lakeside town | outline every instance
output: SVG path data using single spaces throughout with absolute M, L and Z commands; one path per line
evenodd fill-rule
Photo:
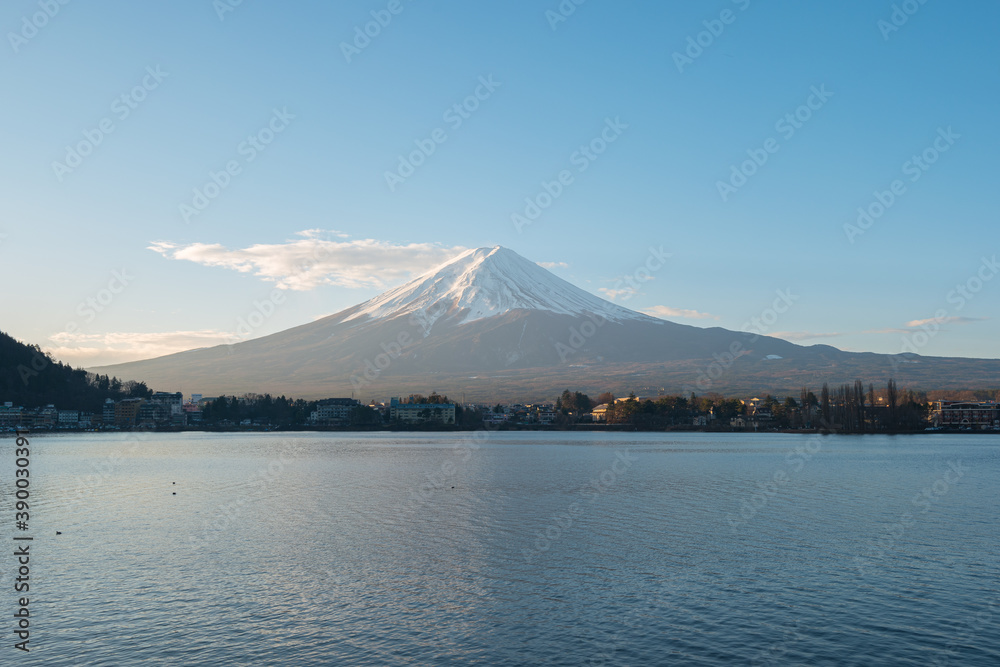
M 553 402 L 480 404 L 456 402 L 435 393 L 363 403 L 355 398 L 331 398 L 314 401 L 257 395 L 208 397 L 195 393 L 186 397 L 180 392 L 148 392 L 148 396 L 105 400 L 100 411 L 64 409 L 54 403 L 29 409 L 9 401 L 0 403 L 0 431 L 28 430 L 37 431 L 196 430 L 329 430 L 374 429 L 465 430 L 485 427 L 497 429 L 564 428 L 633 430 L 780 431 L 821 431 L 859 433 L 938 431 L 1000 431 L 1000 404 L 995 400 L 927 400 L 925 395 L 897 391 L 892 381 L 878 394 L 870 384 L 867 393 L 860 382 L 831 389 L 824 385 L 819 396 L 803 388 L 799 396 L 726 398 L 717 395 L 699 396 L 616 397 L 607 392 L 593 399 L 583 393 L 566 391 Z

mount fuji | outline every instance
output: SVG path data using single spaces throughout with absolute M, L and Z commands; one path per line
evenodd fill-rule
M 391 318 L 427 310 L 440 311 L 458 317 L 461 324 L 499 315 L 515 310 L 542 311 L 555 314 L 577 316 L 591 314 L 618 322 L 631 320 L 663 322 L 621 307 L 578 288 L 511 250 L 498 246 L 471 250 L 400 287 L 388 291 L 360 305 L 342 322 L 360 318 L 379 319 Z
M 407 283 L 357 305 L 311 323 L 252 340 L 90 370 L 144 382 L 157 389 L 210 395 L 264 392 L 307 398 L 347 395 L 362 399 L 436 391 L 477 401 L 550 399 L 566 388 L 595 393 L 602 391 L 649 393 L 708 392 L 798 392 L 799 387 L 860 380 L 881 383 L 892 376 L 903 386 L 934 388 L 986 386 L 1000 378 L 1000 361 L 850 353 L 825 345 L 801 346 L 779 339 L 744 332 L 681 325 L 633 311 L 582 290 L 507 248 L 497 247 L 470 250 Z

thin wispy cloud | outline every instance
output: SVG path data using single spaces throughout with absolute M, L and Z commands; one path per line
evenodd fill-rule
M 326 285 L 354 288 L 384 288 L 401 282 L 451 259 L 466 249 L 458 246 L 449 247 L 428 243 L 399 244 L 371 239 L 353 240 L 332 240 L 322 236 L 329 235 L 342 239 L 345 234 L 314 229 L 298 232 L 298 238 L 275 244 L 255 244 L 245 248 L 228 248 L 220 244 L 193 243 L 179 244 L 168 241 L 155 241 L 147 248 L 169 259 L 188 261 L 207 266 L 224 268 L 254 275 L 283 289 L 310 290 Z
M 942 318 L 932 318 L 913 320 L 906 323 L 906 327 L 920 327 L 929 324 L 967 324 L 969 323 L 988 320 L 990 318 L 981 318 L 958 316 L 950 316 Z
M 203 347 L 209 347 L 233 342 L 235 333 L 207 329 L 205 330 L 162 332 L 119 332 L 87 334 L 62 332 L 48 338 L 54 345 L 46 346 L 46 351 L 59 361 L 80 367 L 119 363 L 161 356 Z
M 558 268 L 569 268 L 569 264 L 565 262 L 537 262 L 537 265 L 547 269 Z
M 925 325 L 932 324 L 940 325 L 949 323 L 962 324 L 988 320 L 990 318 L 977 318 L 958 316 L 950 316 L 941 318 L 932 318 L 912 320 L 906 323 L 904 327 L 891 327 L 866 330 L 859 332 L 835 332 L 821 333 L 805 331 L 789 331 L 775 332 L 770 335 L 775 337 L 793 341 L 840 337 L 857 334 L 881 334 L 888 335 L 909 334 L 913 333 L 913 329 L 919 328 Z
M 680 309 L 662 305 L 658 305 L 639 311 L 649 315 L 660 318 L 675 318 L 694 319 L 698 320 L 709 319 L 717 320 L 721 319 L 719 316 L 690 309 Z

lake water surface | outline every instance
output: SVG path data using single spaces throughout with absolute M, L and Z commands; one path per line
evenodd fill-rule
M 209 665 L 714 665 L 747 664 L 864 665 L 1000 665 L 1000 435 L 806 436 L 780 434 L 705 434 L 483 433 L 477 434 L 90 434 L 31 437 L 31 653 L 14 650 L 13 557 L 0 557 L 1 664 L 50 665 L 204 664 Z M 0 439 L 0 537 L 13 552 L 13 439 Z

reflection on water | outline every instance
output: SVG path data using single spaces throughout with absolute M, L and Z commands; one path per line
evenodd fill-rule
M 531 434 L 467 434 L 179 434 L 35 436 L 32 463 L 32 651 L 19 664 L 250 664 L 424 665 L 481 663 L 494 665 L 773 664 L 1000 664 L 998 628 L 998 436 L 827 437 L 811 444 L 805 435 Z M 3 505 L 10 508 L 11 440 L 0 440 Z M 3 563 L 4 589 L 10 591 L 10 559 Z M 12 592 L 0 604 L 13 606 Z

